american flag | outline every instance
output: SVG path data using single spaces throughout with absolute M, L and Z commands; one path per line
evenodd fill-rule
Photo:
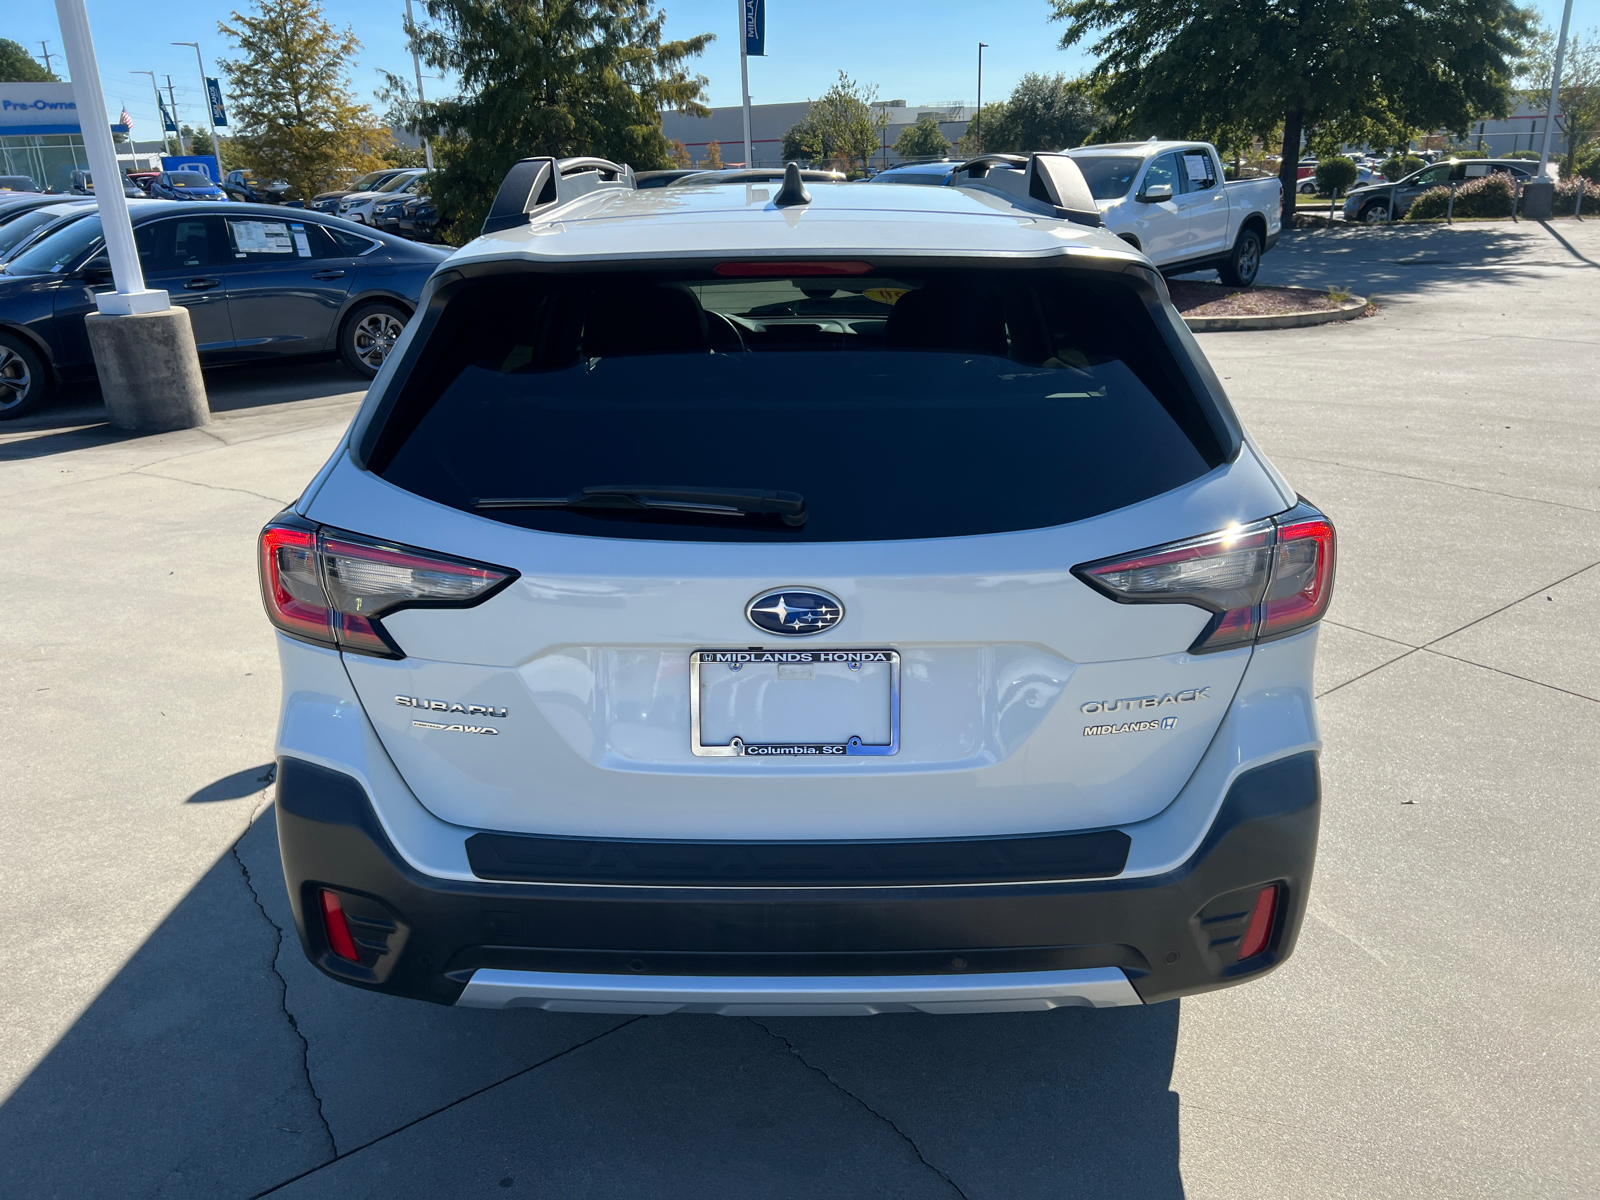
M 130 131 L 132 120 L 130 115 L 125 107 L 120 111 L 119 124 L 129 127 Z

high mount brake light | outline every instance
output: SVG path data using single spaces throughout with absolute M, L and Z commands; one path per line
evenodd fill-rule
M 1330 520 L 1303 500 L 1296 507 L 1276 517 L 1144 550 L 1134 555 L 1084 564 L 1072 569 L 1076 576 L 1116 602 L 1130 604 L 1181 603 L 1203 608 L 1215 614 L 1190 649 L 1191 653 L 1209 652 L 1284 636 L 1313 624 L 1323 616 L 1331 599 L 1336 559 L 1336 536 Z
M 722 277 L 842 276 L 865 275 L 874 270 L 871 263 L 856 261 L 822 261 L 818 262 L 727 262 L 718 264 L 715 268 L 715 273 Z
M 333 530 L 321 529 L 297 518 L 283 518 L 268 524 L 260 534 L 260 581 L 267 615 L 276 627 L 295 638 L 342 650 L 388 658 L 404 658 L 404 653 L 377 618 L 404 608 L 466 608 L 481 603 L 518 577 L 515 571 L 365 539 Z

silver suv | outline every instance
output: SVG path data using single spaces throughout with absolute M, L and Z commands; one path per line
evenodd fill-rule
M 276 818 L 288 887 L 305 953 L 327 975 L 355 986 L 448 1004 L 616 1012 L 961 1012 L 1143 1004 L 1259 978 L 1291 954 L 1308 899 L 1320 807 L 1312 660 L 1334 577 L 1334 529 L 1253 447 L 1150 262 L 1106 230 L 1071 159 L 1036 155 L 1024 190 L 776 181 L 633 190 L 630 171 L 598 160 L 527 159 L 512 169 L 479 239 L 441 264 L 344 440 L 298 501 L 261 532 L 260 581 L 283 661 Z

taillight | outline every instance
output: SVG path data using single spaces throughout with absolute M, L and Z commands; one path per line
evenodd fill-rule
M 347 651 L 397 659 L 405 655 L 377 618 L 408 607 L 465 608 L 483 602 L 517 577 L 516 571 L 380 542 L 316 526 L 297 517 L 275 519 L 260 535 L 260 581 L 267 614 L 274 625 L 294 637 Z
M 1209 652 L 1283 636 L 1311 625 L 1322 617 L 1331 598 L 1335 564 L 1335 533 L 1330 520 L 1304 501 L 1280 516 L 1152 548 L 1130 556 L 1079 565 L 1073 574 L 1108 597 L 1124 604 L 1185 603 L 1216 614 L 1189 650 Z

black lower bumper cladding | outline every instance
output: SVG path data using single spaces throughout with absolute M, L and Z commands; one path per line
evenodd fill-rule
M 1201 846 L 1186 863 L 1160 876 L 1118 879 L 1130 840 L 1118 831 L 1011 838 L 844 843 L 756 843 L 562 839 L 476 833 L 466 843 L 476 880 L 439 879 L 413 870 L 390 844 L 359 781 L 290 756 L 279 760 L 276 799 L 280 847 L 297 929 L 307 956 L 325 973 L 358 987 L 451 1004 L 476 968 L 616 974 L 780 976 L 903 975 L 1121 967 L 1146 1003 L 1206 991 L 1260 975 L 1291 955 L 1302 923 L 1314 861 L 1321 799 L 1316 755 L 1306 752 L 1253 769 L 1236 779 Z M 1236 952 L 1259 890 L 1280 884 L 1272 934 L 1265 950 L 1240 963 Z M 354 964 L 331 953 L 316 896 L 322 887 L 337 892 L 361 958 Z

